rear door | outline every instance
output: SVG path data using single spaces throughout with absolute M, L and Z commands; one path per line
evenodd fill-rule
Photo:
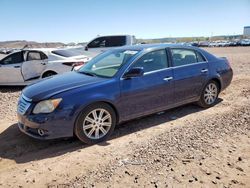
M 113 48 L 122 46 L 126 45 L 126 36 L 109 36 L 107 37 L 99 37 L 95 39 L 88 44 L 86 49 L 91 52 L 100 53 L 104 52 L 105 51 Z
M 198 98 L 203 87 L 208 77 L 208 64 L 204 57 L 197 51 L 196 50 L 181 48 L 172 48 L 171 51 L 173 71 L 175 83 L 175 99 L 176 103 L 184 103 L 189 101 L 190 100 L 196 99 Z
M 0 61 L 0 84 L 7 84 L 5 85 L 16 83 L 21 83 L 24 81 L 21 72 L 21 66 L 24 60 L 23 52 L 21 51 L 22 52 L 17 52 L 9 55 Z
M 27 51 L 26 54 L 26 60 L 22 65 L 22 73 L 25 81 L 38 78 L 40 77 L 42 72 L 44 71 L 46 67 L 48 62 L 48 58 L 47 57 L 43 52 L 35 51 Z
M 173 80 L 172 82 L 173 75 L 172 68 L 169 68 L 168 62 L 165 49 L 147 53 L 134 63 L 130 68 L 137 67 L 143 67 L 144 71 L 144 76 L 127 79 L 121 79 L 121 97 L 122 115 L 120 115 L 126 119 L 129 119 L 154 112 L 162 109 L 172 105 L 174 101 L 174 95 Z

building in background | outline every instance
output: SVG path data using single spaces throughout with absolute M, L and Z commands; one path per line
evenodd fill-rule
M 244 27 L 243 36 L 246 37 L 250 37 L 250 26 L 246 26 Z

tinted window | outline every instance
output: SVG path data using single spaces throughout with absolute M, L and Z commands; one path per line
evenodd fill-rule
M 94 40 L 88 44 L 88 48 L 94 48 L 105 47 L 107 39 L 106 37 L 100 37 Z
M 173 62 L 173 66 L 179 66 L 186 65 L 198 62 L 202 62 L 206 60 L 201 56 L 201 54 L 192 50 L 186 49 L 171 49 L 172 56 Z
M 203 62 L 206 61 L 202 55 L 198 52 L 196 52 L 197 58 L 198 63 L 199 62 Z
M 47 55 L 46 55 L 42 52 L 40 52 L 41 58 L 42 60 L 47 59 L 48 59 Z
M 107 47 L 113 47 L 122 46 L 126 44 L 126 36 L 113 36 L 111 37 L 100 37 L 94 40 L 88 44 L 88 48 L 92 48 Z
M 134 67 L 142 67 L 144 68 L 144 72 L 148 72 L 157 70 L 165 68 L 169 67 L 168 66 L 167 58 L 166 53 L 166 51 L 164 50 L 159 50 L 157 51 L 151 52 L 146 54 L 143 56 L 131 66 Z
M 113 37 L 108 37 L 107 40 L 105 47 L 111 47 L 124 46 L 126 43 L 126 37 L 124 36 L 115 36 Z
M 41 60 L 41 56 L 39 52 L 29 52 L 28 54 L 27 61 L 37 60 Z
M 2 60 L 2 64 L 6 65 L 10 64 L 14 64 L 23 62 L 23 53 L 21 52 L 16 52 L 18 53 L 14 53 Z

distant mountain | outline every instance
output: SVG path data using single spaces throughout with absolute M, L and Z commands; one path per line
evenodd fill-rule
M 137 39 L 137 43 L 164 43 L 183 42 L 205 41 L 226 40 L 239 39 L 243 38 L 243 35 L 222 35 L 222 36 L 202 37 L 172 37 L 166 38 L 146 39 Z M 27 48 L 48 48 L 63 47 L 67 46 L 84 45 L 82 46 L 86 45 L 86 42 L 79 43 L 77 44 L 73 42 L 71 43 L 65 44 L 61 42 L 49 42 L 41 43 L 33 41 L 19 40 L 15 40 L 17 41 L 4 41 L 0 42 L 0 48 L 18 48 L 18 49 L 26 47 Z
M 30 48 L 48 48 L 61 47 L 65 46 L 65 44 L 60 42 L 48 42 L 42 43 L 31 41 L 22 40 L 19 40 L 15 41 L 4 41 L 0 42 L 0 48 L 25 48 L 23 47 Z

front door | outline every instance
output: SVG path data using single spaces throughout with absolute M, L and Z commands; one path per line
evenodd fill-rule
M 24 60 L 23 53 L 24 52 L 18 52 L 11 54 L 6 57 L 0 61 L 0 84 L 3 85 L 3 84 L 5 85 L 17 83 L 21 83 L 24 81 L 21 72 L 21 66 Z
M 121 85 L 120 83 L 121 91 L 121 103 L 122 111 L 121 117 L 124 117 L 125 120 L 149 114 L 160 110 L 165 109 L 172 105 L 174 101 L 173 76 L 172 68 L 169 68 L 165 49 L 151 52 L 147 53 L 134 63 L 129 69 L 135 67 L 142 67 L 144 70 L 144 76 L 127 79 L 121 79 Z

